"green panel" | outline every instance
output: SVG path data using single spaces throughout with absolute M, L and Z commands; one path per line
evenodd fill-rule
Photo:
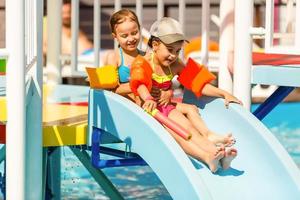
M 0 72 L 5 73 L 6 71 L 6 60 L 4 59 L 0 59 Z

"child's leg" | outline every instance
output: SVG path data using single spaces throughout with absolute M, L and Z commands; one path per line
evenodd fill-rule
M 167 128 L 167 129 L 186 153 L 199 160 L 201 160 L 205 162 L 208 166 L 212 172 L 216 172 L 220 159 L 224 157 L 224 149 L 220 147 L 217 147 L 211 142 L 202 137 L 197 131 L 190 123 L 186 117 L 181 113 L 175 109 L 170 112 L 170 113 L 168 117 L 178 123 L 185 127 L 190 127 L 189 131 L 191 131 L 192 137 L 189 141 L 186 141 L 171 130 Z
M 187 130 L 192 135 L 192 139 L 191 137 L 190 141 L 204 150 L 215 154 L 218 149 L 214 143 L 210 141 L 206 138 L 202 136 L 199 132 L 183 114 L 176 109 L 174 109 L 169 113 L 168 117 L 174 121 L 179 124 Z M 225 148 L 221 147 L 222 150 Z
M 213 173 L 217 171 L 219 162 L 224 156 L 225 155 L 224 150 L 219 150 L 218 148 L 215 154 L 205 151 L 197 145 L 191 142 L 192 141 L 187 141 L 182 138 L 175 133 L 170 129 L 166 127 L 166 128 L 171 134 L 184 151 L 186 153 L 196 159 L 204 162 L 209 168 Z
M 177 103 L 176 109 L 185 114 L 194 127 L 205 137 L 216 144 L 221 143 L 225 145 L 226 146 L 230 146 L 234 144 L 235 143 L 235 139 L 233 138 L 231 134 L 224 135 L 219 135 L 209 130 L 205 123 L 200 116 L 200 114 L 198 108 L 194 105 L 187 104 L 183 103 Z

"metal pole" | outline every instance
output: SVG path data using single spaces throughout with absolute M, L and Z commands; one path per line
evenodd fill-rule
M 160 18 L 164 17 L 164 1 L 162 0 L 157 0 L 157 20 L 162 19 Z
M 79 0 L 72 0 L 71 3 L 72 8 L 71 9 L 71 38 L 72 42 L 71 55 L 71 74 L 75 74 L 76 71 L 79 71 L 77 70 L 78 58 L 77 60 L 78 52 L 78 41 L 79 19 Z
M 143 15 L 142 16 L 143 8 L 143 0 L 136 0 L 136 13 L 141 27 L 142 27 Z M 141 48 L 142 50 L 142 46 L 143 40 L 141 39 L 138 46 L 140 50 Z
M 7 156 L 6 159 L 7 168 L 6 190 L 6 199 L 21 200 L 25 199 L 26 194 L 25 185 L 25 143 L 25 120 L 26 122 L 25 113 L 25 46 L 24 42 L 25 28 L 24 14 L 25 8 L 24 0 L 10 0 L 6 2 L 6 46 L 9 53 L 9 56 L 7 64 L 7 120 L 6 151 Z
M 297 0 L 296 3 L 296 18 L 295 27 L 296 25 L 295 32 L 295 44 L 297 52 L 300 52 L 300 0 Z
M 234 43 L 234 53 L 235 51 L 234 60 L 234 87 L 233 89 L 234 95 L 242 101 L 246 109 L 250 110 L 251 100 L 251 80 L 252 54 L 252 39 L 250 34 L 250 30 L 252 26 L 253 22 L 253 0 L 247 0 L 243 1 L 235 1 L 235 40 L 239 42 Z
M 234 92 L 233 91 L 233 82 L 232 78 L 233 78 L 230 73 L 229 67 L 233 67 L 233 60 L 234 38 L 234 0 L 221 0 L 220 3 L 220 18 L 221 22 L 220 27 L 220 36 L 219 40 L 220 48 L 219 52 L 220 56 L 219 76 L 218 83 L 218 87 L 230 93 Z
M 49 0 L 51 1 L 47 1 L 47 11 L 48 9 L 47 16 L 47 83 L 50 84 L 58 84 L 62 82 L 61 75 L 60 55 L 61 53 L 61 26 L 62 22 L 61 15 L 62 4 L 62 0 Z
M 183 32 L 185 32 L 185 18 L 186 4 L 185 0 L 179 0 L 179 23 L 181 24 Z M 184 59 L 184 53 L 183 49 L 180 53 L 180 57 L 183 61 Z
M 101 17 L 100 0 L 94 0 L 94 33 L 93 37 L 94 41 L 94 66 L 98 67 L 99 65 L 99 55 L 101 44 Z
M 267 52 L 273 45 L 273 40 L 274 22 L 274 0 L 266 0 L 266 6 L 265 27 L 266 31 L 265 40 L 265 48 Z
M 121 0 L 115 0 L 115 4 L 114 11 L 116 12 L 120 10 L 122 6 L 121 5 Z M 118 44 L 116 40 L 114 40 L 114 49 L 117 49 L 118 48 Z
M 209 32 L 210 12 L 210 1 L 208 0 L 203 0 L 202 3 L 202 36 L 201 41 L 202 39 L 201 45 L 202 63 L 202 64 L 207 65 L 208 63 L 208 58 L 209 54 L 208 50 L 209 38 Z

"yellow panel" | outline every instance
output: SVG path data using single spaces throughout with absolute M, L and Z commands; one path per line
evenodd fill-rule
M 82 145 L 86 144 L 87 136 L 87 118 L 88 108 L 84 106 L 65 105 L 53 104 L 45 104 L 43 110 L 43 146 L 47 147 L 50 146 L 57 146 L 78 145 Z M 7 118 L 6 107 L 6 101 L 4 97 L 0 97 L 0 121 L 5 122 Z
M 53 146 L 57 146 L 78 145 L 82 145 L 86 144 L 87 134 L 87 123 L 84 123 L 79 125 L 63 126 L 54 126 L 44 127 L 43 130 L 43 145 L 44 147 Z
M 87 135 L 87 118 L 88 108 L 84 106 L 63 105 L 53 104 L 44 104 L 43 121 L 43 146 L 57 146 L 78 145 L 82 145 L 86 144 Z
M 72 124 L 77 123 L 85 119 L 86 121 L 88 112 L 88 107 L 82 106 L 66 105 L 50 104 L 46 104 L 44 105 L 43 114 L 43 120 L 44 126 L 51 125 L 68 125 Z
M 0 121 L 5 122 L 7 119 L 7 114 L 6 105 L 6 101 L 4 97 L 0 97 Z

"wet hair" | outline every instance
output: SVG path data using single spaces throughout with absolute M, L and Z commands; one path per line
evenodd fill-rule
M 153 46 L 153 42 L 155 41 L 159 43 L 164 43 L 162 44 L 166 45 L 163 41 L 159 39 L 159 38 L 152 35 L 151 36 L 148 41 L 148 43 L 147 43 L 150 48 L 154 47 Z M 178 42 L 184 42 L 184 40 L 177 40 L 179 41 L 175 41 Z
M 71 4 L 71 0 L 63 0 L 63 4 Z
M 122 23 L 127 20 L 125 19 L 130 19 L 132 21 L 136 22 L 137 26 L 138 24 L 138 29 L 140 29 L 140 25 L 138 19 L 138 18 L 134 12 L 128 9 L 121 9 L 113 14 L 110 18 L 110 24 L 111 32 L 114 33 L 115 33 L 116 24 L 117 25 Z
M 148 45 L 151 49 L 152 47 L 152 45 L 153 41 L 160 42 L 162 41 L 157 37 L 151 35 L 151 36 L 148 41 Z

